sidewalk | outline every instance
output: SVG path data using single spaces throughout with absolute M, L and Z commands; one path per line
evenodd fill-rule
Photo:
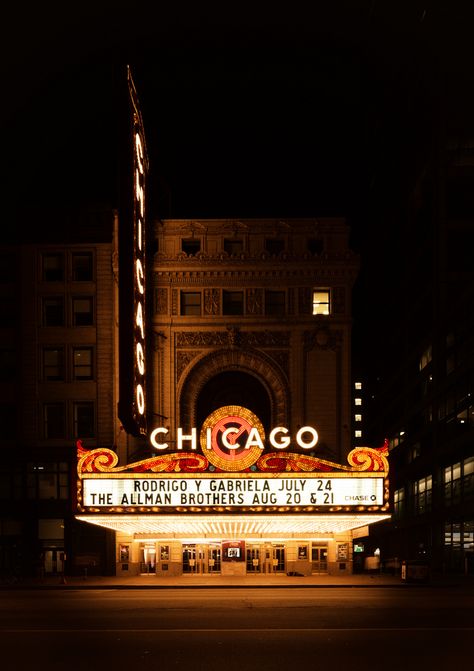
M 374 574 L 359 574 L 340 576 L 321 575 L 303 576 L 288 576 L 284 574 L 272 575 L 250 575 L 238 577 L 207 574 L 203 575 L 186 575 L 168 578 L 154 575 L 145 575 L 128 577 L 104 576 L 72 577 L 50 576 L 40 579 L 22 579 L 14 583 L 0 583 L 0 589 L 142 589 L 160 589 L 235 588 L 332 588 L 336 587 L 357 588 L 377 587 L 381 588 L 394 587 L 403 588 L 417 586 L 474 588 L 474 576 L 432 576 L 429 581 L 421 581 L 405 582 L 398 576 L 376 573 Z

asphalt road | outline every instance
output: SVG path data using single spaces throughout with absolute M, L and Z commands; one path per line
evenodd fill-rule
M 471 669 L 474 631 L 474 591 L 457 588 L 404 587 L 400 588 L 265 589 L 251 588 L 246 589 L 90 590 L 13 590 L 0 592 L 0 663 L 2 671 L 60 671 L 93 671 L 100 669 L 185 669 L 231 671 L 292 670 L 299 664 L 311 671 L 323 667 L 355 671 L 375 668 L 403 671 L 425 667 L 440 669 L 458 664 Z

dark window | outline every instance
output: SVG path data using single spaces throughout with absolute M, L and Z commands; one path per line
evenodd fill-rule
M 74 413 L 74 438 L 89 438 L 95 436 L 95 420 L 94 403 L 89 401 L 80 402 L 74 403 L 73 409 Z
M 43 298 L 43 326 L 64 326 L 64 301 L 63 297 L 49 297 L 47 298 Z
M 44 437 L 49 439 L 64 438 L 65 434 L 65 426 L 64 403 L 48 403 L 43 406 Z
M 187 239 L 182 239 L 181 243 L 181 247 L 182 251 L 186 253 L 189 256 L 195 255 L 200 251 L 201 247 L 201 242 L 199 238 L 191 238 Z
M 12 348 L 2 348 L 0 351 L 0 382 L 8 382 L 14 380 L 17 373 L 17 359 L 16 350 Z
M 43 348 L 43 380 L 64 380 L 64 352 L 63 348 Z
M 278 238 L 269 238 L 265 240 L 265 250 L 272 255 L 277 255 L 282 252 L 285 248 L 285 240 Z
M 13 403 L 7 402 L 2 402 L 0 405 L 0 438 L 11 440 L 17 438 L 17 407 Z
M 72 256 L 72 272 L 74 281 L 89 281 L 93 279 L 93 255 L 89 252 L 85 252 L 83 253 L 74 253 Z
M 48 253 L 42 255 L 42 277 L 44 281 L 62 281 L 64 278 L 64 258 L 62 253 Z
M 181 315 L 201 315 L 201 292 L 189 292 L 181 291 Z
M 73 319 L 73 326 L 88 326 L 94 324 L 93 315 L 93 299 L 90 297 L 76 297 L 72 299 Z
M 265 291 L 265 313 L 269 315 L 281 315 L 285 314 L 285 291 Z
M 73 380 L 88 380 L 93 379 L 93 348 L 90 347 L 73 348 Z
M 243 239 L 228 238 L 230 239 L 224 239 L 224 251 L 231 255 L 240 255 L 243 251 Z
M 324 247 L 324 243 L 322 239 L 320 239 L 312 238 L 308 240 L 308 249 L 311 254 L 316 255 L 320 255 L 323 251 Z
M 223 291 L 223 315 L 243 315 L 243 292 L 239 291 Z
M 69 475 L 67 462 L 29 462 L 27 465 L 27 492 L 29 500 L 67 500 L 69 496 Z

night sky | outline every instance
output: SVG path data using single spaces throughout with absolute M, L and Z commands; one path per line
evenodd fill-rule
M 337 0 L 333 2 L 291 3 L 285 8 L 248 9 L 242 4 L 174 3 L 173 7 L 158 2 L 153 14 L 134 3 L 70 3 L 11 7 L 4 17 L 2 43 L 2 172 L 4 229 L 39 228 L 52 230 L 65 209 L 117 205 L 117 115 L 113 83 L 123 64 L 130 63 L 141 103 L 150 160 L 150 214 L 155 217 L 239 217 L 346 216 L 351 226 L 353 247 L 362 253 L 363 265 L 357 307 L 363 315 L 366 291 L 386 261 L 379 254 L 389 236 L 397 248 L 397 218 L 404 216 L 406 194 L 437 129 L 440 109 L 459 110 L 458 124 L 463 133 L 473 125 L 472 3 L 413 1 Z

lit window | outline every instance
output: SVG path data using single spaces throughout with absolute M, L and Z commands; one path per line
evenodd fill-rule
M 361 438 L 362 436 L 362 431 L 358 429 L 356 429 L 354 434 L 356 438 Z
M 330 315 L 330 294 L 329 290 L 324 290 L 318 289 L 313 291 L 313 308 L 312 315 Z
M 359 397 L 358 397 L 354 399 L 354 404 L 357 406 L 361 406 L 362 404 L 362 399 Z
M 420 358 L 419 365 L 419 369 L 420 371 L 424 369 L 432 360 L 432 347 L 430 344 L 424 351 L 421 356 Z
M 201 292 L 189 292 L 181 291 L 181 315 L 201 315 Z
M 362 388 L 362 383 L 360 382 L 355 382 L 354 387 L 357 390 L 361 390 Z
M 413 492 L 414 510 L 415 514 L 423 514 L 431 509 L 432 479 L 431 474 L 413 483 Z
M 356 422 L 361 422 L 362 420 L 362 415 L 360 414 L 356 414 L 354 418 Z

